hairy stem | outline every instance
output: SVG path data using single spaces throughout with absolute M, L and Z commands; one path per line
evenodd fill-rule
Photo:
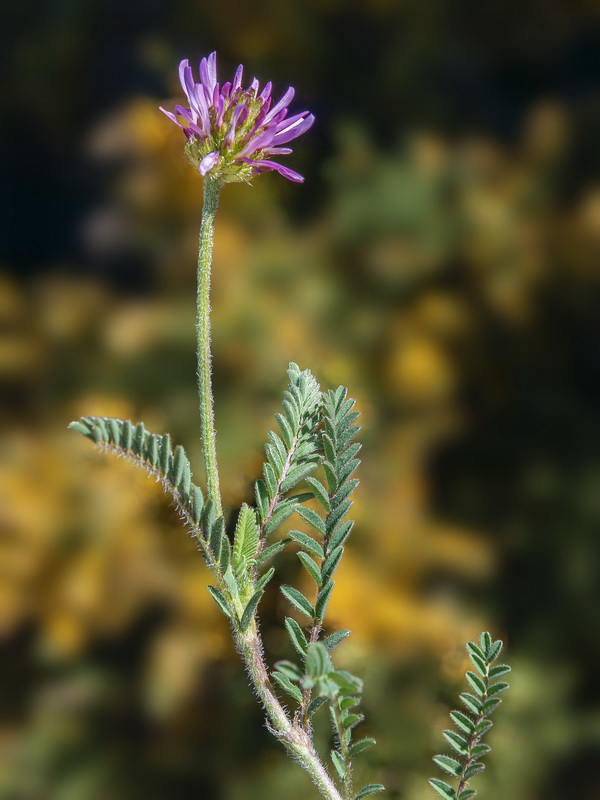
M 218 203 L 220 187 L 216 181 L 206 178 L 204 185 L 204 201 L 199 241 L 197 284 L 197 335 L 198 387 L 203 451 L 208 495 L 215 505 L 218 516 L 222 515 L 222 504 L 220 492 L 216 450 L 216 434 L 214 422 L 213 400 L 211 376 L 210 322 L 210 286 L 214 230 L 214 221 Z
M 264 660 L 261 639 L 255 622 L 253 620 L 246 632 L 236 631 L 237 644 L 255 689 L 267 713 L 269 727 L 274 735 L 281 741 L 291 755 L 296 759 L 309 775 L 325 800 L 343 800 L 339 792 L 316 752 L 311 738 L 301 725 L 292 722 L 273 691 Z

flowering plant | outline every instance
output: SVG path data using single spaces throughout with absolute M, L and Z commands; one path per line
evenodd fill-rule
M 206 492 L 193 482 L 190 462 L 181 446 L 172 447 L 170 436 L 149 433 L 143 424 L 105 417 L 83 417 L 70 426 L 108 451 L 122 454 L 160 480 L 197 541 L 215 578 L 208 590 L 230 623 L 233 638 L 266 714 L 268 728 L 307 772 L 325 800 L 357 800 L 385 789 L 379 782 L 354 790 L 353 759 L 376 742 L 370 738 L 355 739 L 355 730 L 364 718 L 358 709 L 363 686 L 362 679 L 334 665 L 332 651 L 350 634 L 350 630 L 329 630 L 326 619 L 327 606 L 335 585 L 334 577 L 354 524 L 348 517 L 358 480 L 353 476 L 359 465 L 358 414 L 344 386 L 322 392 L 313 374 L 290 363 L 281 412 L 276 414 L 278 432 L 269 431 L 263 475 L 255 484 L 255 507 L 243 503 L 237 514 L 223 509 L 219 481 L 212 394 L 209 303 L 214 223 L 220 189 L 227 182 L 246 181 L 263 172 L 275 170 L 292 181 L 302 182 L 302 176 L 270 158 L 291 153 L 284 145 L 306 132 L 315 120 L 306 110 L 288 117 L 288 105 L 295 95 L 292 87 L 273 105 L 271 82 L 260 91 L 256 78 L 244 90 L 240 65 L 231 83 L 218 84 L 215 53 L 200 61 L 198 83 L 187 60 L 180 64 L 180 79 L 189 104 L 162 111 L 185 132 L 185 152 L 204 180 L 204 202 L 200 232 L 197 309 L 198 386 Z M 456 729 L 443 732 L 456 756 L 435 756 L 436 764 L 459 781 L 456 789 L 440 779 L 431 779 L 430 784 L 445 800 L 467 800 L 475 794 L 468 781 L 485 767 L 480 760 L 490 749 L 482 740 L 492 724 L 488 718 L 501 702 L 498 695 L 509 686 L 499 679 L 511 669 L 505 665 L 493 665 L 503 645 L 484 632 L 478 643 L 470 642 L 467 649 L 475 670 L 466 673 L 472 692 L 460 694 L 467 712 L 450 712 Z M 293 546 L 314 587 L 310 597 L 288 584 L 279 587 L 291 610 L 284 623 L 296 660 L 283 660 L 268 668 L 257 615 L 265 589 L 277 571 L 270 563 L 287 546 Z M 329 709 L 334 745 L 330 753 L 331 771 L 314 745 L 312 719 L 322 706 Z M 282 538 L 274 538 L 281 525 L 295 513 L 309 530 L 291 530 Z

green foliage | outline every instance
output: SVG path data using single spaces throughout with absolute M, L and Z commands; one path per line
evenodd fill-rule
M 160 481 L 165 489 L 170 493 L 192 529 L 198 534 L 198 528 L 205 506 L 201 489 L 192 483 L 192 474 L 189 461 L 183 448 L 179 445 L 173 451 L 169 434 L 161 435 L 147 432 L 143 423 L 134 424 L 129 421 L 112 418 L 87 416 L 70 423 L 69 428 L 78 432 L 105 449 L 125 457 L 137 466 L 141 467 Z M 209 538 L 210 530 L 204 530 L 204 537 Z
M 477 760 L 490 753 L 490 747 L 481 741 L 486 732 L 493 726 L 488 717 L 502 702 L 495 696 L 509 688 L 506 682 L 495 682 L 497 678 L 509 673 L 511 668 L 504 664 L 492 666 L 502 649 L 501 640 L 493 641 L 489 632 L 481 633 L 479 644 L 472 642 L 467 643 L 467 652 L 478 674 L 467 670 L 466 677 L 475 694 L 464 692 L 460 697 L 468 712 L 452 711 L 450 717 L 460 731 L 446 730 L 442 733 L 458 758 L 445 755 L 436 755 L 433 759 L 437 766 L 459 781 L 456 790 L 444 781 L 437 779 L 430 779 L 431 787 L 446 800 L 467 800 L 475 794 L 475 790 L 468 788 L 468 782 L 476 775 L 484 770 L 485 765 Z
M 260 531 L 255 511 L 244 502 L 240 510 L 235 530 L 232 554 L 232 568 L 241 593 L 244 594 L 251 580 L 251 571 L 255 563 L 260 537 Z
M 290 363 L 288 370 L 289 384 L 283 396 L 283 413 L 275 414 L 281 433 L 270 431 L 265 449 L 267 460 L 263 468 L 263 478 L 256 482 L 255 493 L 260 523 L 260 538 L 268 536 L 299 507 L 301 501 L 313 495 L 297 497 L 284 497 L 316 468 L 319 461 L 319 437 L 317 432 L 321 395 L 319 386 L 310 370 L 301 371 L 296 364 Z

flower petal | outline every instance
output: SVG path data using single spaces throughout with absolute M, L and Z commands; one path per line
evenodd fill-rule
M 304 177 L 298 173 L 283 165 L 269 160 L 262 160 L 253 162 L 249 160 L 247 161 L 260 169 L 274 170 L 278 172 L 283 176 L 292 181 L 300 183 L 304 182 Z
M 287 107 L 295 95 L 295 91 L 293 87 L 289 87 L 288 89 L 279 101 L 273 107 L 267 115 L 264 120 L 265 124 L 274 118 L 283 108 Z
M 273 137 L 273 144 L 276 145 L 283 144 L 290 141 L 304 133 L 311 127 L 315 120 L 315 118 L 311 113 L 305 119 L 299 120 L 280 131 Z
M 206 173 L 212 169 L 218 160 L 220 155 L 219 151 L 213 151 L 205 156 L 201 161 L 199 165 L 199 171 L 202 176 L 206 175 Z

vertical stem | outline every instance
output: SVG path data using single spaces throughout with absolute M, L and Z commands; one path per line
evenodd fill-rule
M 218 516 L 222 515 L 222 509 L 217 462 L 211 375 L 210 324 L 210 286 L 214 230 L 214 221 L 218 203 L 220 187 L 216 181 L 206 178 L 204 184 L 204 200 L 200 232 L 197 281 L 197 334 L 198 388 L 204 461 L 208 496 L 214 502 Z

